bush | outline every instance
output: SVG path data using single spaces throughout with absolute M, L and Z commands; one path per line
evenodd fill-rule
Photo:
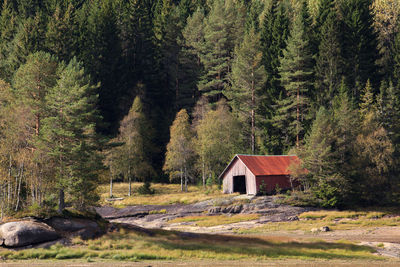
M 151 188 L 151 186 L 150 182 L 146 181 L 143 185 L 138 188 L 138 194 L 143 195 L 150 195 L 155 193 L 155 190 Z

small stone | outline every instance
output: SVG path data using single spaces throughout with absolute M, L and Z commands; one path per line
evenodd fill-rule
M 316 233 L 320 231 L 318 228 L 312 228 L 311 231 L 312 233 Z
M 323 226 L 322 228 L 321 226 L 319 230 L 322 232 L 326 232 L 330 231 L 330 228 L 327 226 Z

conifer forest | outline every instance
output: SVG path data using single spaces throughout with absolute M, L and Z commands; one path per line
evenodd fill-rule
M 394 205 L 400 203 L 400 2 L 396 0 L 67 0 L 0 0 L 0 205 L 2 215 L 35 208 L 62 210 L 68 206 L 83 210 L 98 201 L 96 186 L 115 180 L 145 182 L 141 190 L 151 192 L 151 182 L 180 183 L 183 191 L 191 184 L 205 185 L 222 183 L 217 178 L 235 154 L 281 155 L 296 154 L 301 160 L 300 166 L 291 166 L 292 178 L 299 180 L 298 195 L 324 207 L 344 207 L 354 205 Z

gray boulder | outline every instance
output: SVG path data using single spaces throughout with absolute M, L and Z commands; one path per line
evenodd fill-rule
M 18 247 L 30 245 L 44 242 L 56 240 L 60 237 L 58 233 L 53 229 L 47 225 L 43 223 L 31 221 L 19 221 L 15 222 L 11 222 L 0 225 L 0 241 L 4 246 L 11 247 Z
M 98 228 L 98 224 L 95 222 L 87 219 L 71 218 L 65 219 L 67 218 L 57 217 L 53 217 L 48 220 L 45 222 L 53 228 L 59 231 L 72 232 L 78 231 L 87 228 Z
M 58 231 L 80 236 L 83 240 L 91 239 L 101 235 L 103 232 L 99 226 L 96 222 L 88 219 L 70 218 L 53 217 L 46 221 L 46 223 Z

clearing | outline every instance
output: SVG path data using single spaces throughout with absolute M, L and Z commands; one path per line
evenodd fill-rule
M 108 186 L 101 186 L 102 206 L 97 208 L 98 213 L 111 222 L 108 233 L 96 240 L 84 240 L 73 237 L 67 247 L 60 244 L 50 245 L 45 248 L 36 248 L 21 250 L 0 249 L 0 257 L 6 266 L 14 266 L 22 263 L 37 266 L 71 265 L 78 266 L 142 266 L 144 260 L 148 266 L 240 266 L 245 263 L 257 266 L 304 266 L 309 265 L 340 266 L 362 266 L 369 265 L 400 266 L 400 213 L 395 210 L 372 209 L 348 211 L 326 210 L 303 207 L 295 207 L 281 204 L 282 196 L 269 196 L 251 197 L 243 195 L 223 195 L 216 187 L 205 191 L 199 187 L 189 187 L 189 193 L 179 193 L 179 185 L 154 185 L 157 194 L 149 196 L 127 196 L 128 184 L 115 184 L 114 189 L 114 196 L 120 200 L 108 199 Z M 321 227 L 329 227 L 330 231 L 323 232 Z M 133 189 L 137 188 L 141 184 L 134 184 Z

